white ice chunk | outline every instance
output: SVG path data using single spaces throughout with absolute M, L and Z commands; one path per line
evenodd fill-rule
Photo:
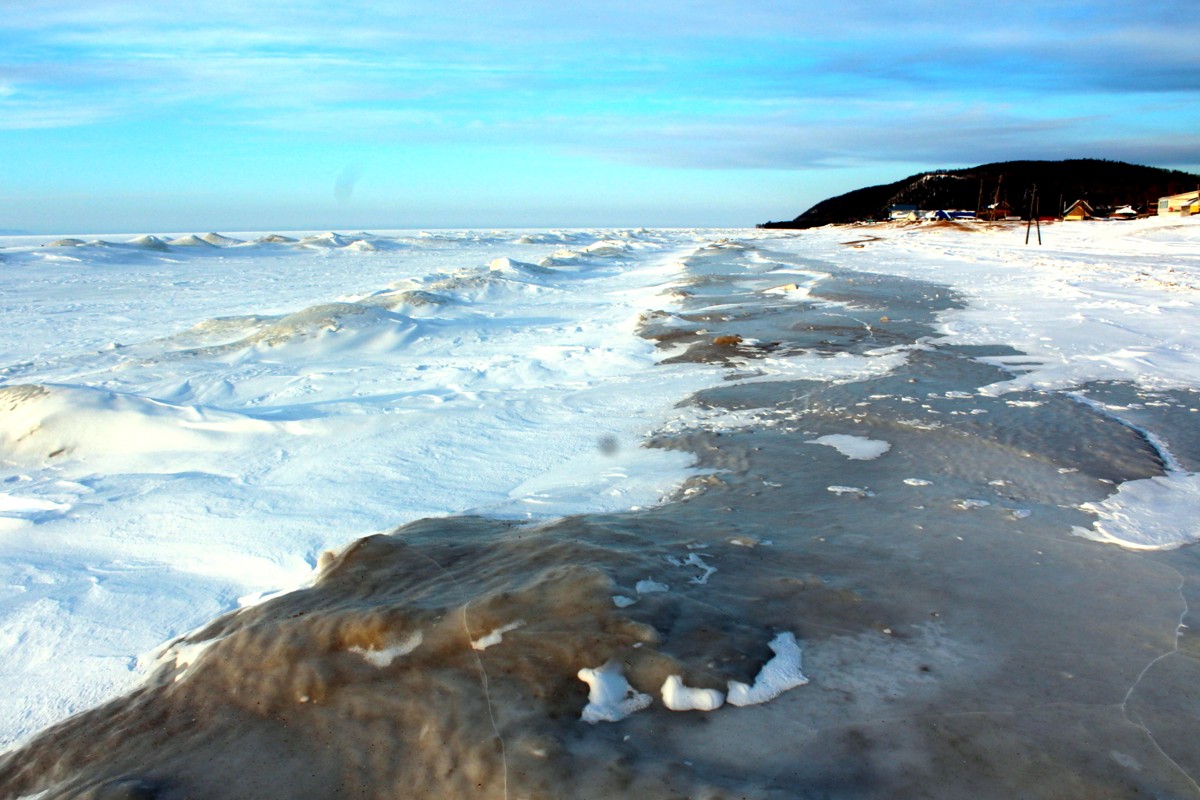
M 577 674 L 578 678 L 589 685 L 589 701 L 581 713 L 581 720 L 591 723 L 602 722 L 617 722 L 636 712 L 649 706 L 653 702 L 650 695 L 638 692 L 632 688 L 624 676 L 620 664 L 614 661 L 610 661 L 600 667 L 593 669 L 587 668 L 581 669 Z
M 916 487 L 925 486 L 929 486 L 932 482 L 928 480 L 916 478 L 906 478 L 903 482 L 907 485 Z
M 702 585 L 707 583 L 710 576 L 718 570 L 703 561 L 699 554 L 693 553 L 682 564 L 686 566 L 694 566 L 704 571 L 703 574 L 694 577 L 689 580 L 690 583 L 695 584 Z
M 680 675 L 672 675 L 667 678 L 662 687 L 661 692 L 664 704 L 669 709 L 675 711 L 686 711 L 691 710 L 712 711 L 723 705 L 725 698 L 723 693 L 717 690 L 686 687 Z
M 381 650 L 367 649 L 352 646 L 349 651 L 360 655 L 369 663 L 378 668 L 386 668 L 397 658 L 407 655 L 414 651 L 423 642 L 423 633 L 418 630 L 401 642 Z
M 875 495 L 871 490 L 864 488 L 839 485 L 832 485 L 827 487 L 827 491 L 840 495 L 848 494 L 860 497 L 871 497 Z
M 764 665 L 756 677 L 753 686 L 735 681 L 729 681 L 727 701 L 732 705 L 739 706 L 753 705 L 768 702 L 788 690 L 808 683 L 808 679 L 801 673 L 801 651 L 794 635 L 789 632 L 781 632 L 768 645 L 776 655 Z
M 517 620 L 494 630 L 481 638 L 472 641 L 472 647 L 476 650 L 483 650 L 501 643 L 503 639 L 503 635 L 516 629 L 521 627 L 526 623 L 522 620 Z
M 635 587 L 636 591 L 640 594 L 645 594 L 669 591 L 669 585 L 649 579 L 645 579 L 638 582 Z
M 823 436 L 804 442 L 832 447 L 846 457 L 856 460 L 872 460 L 880 457 L 891 449 L 891 443 L 881 440 L 874 440 L 866 437 L 841 434 L 832 434 Z
M 1099 502 L 1082 504 L 1081 508 L 1099 516 L 1090 529 L 1075 527 L 1072 533 L 1096 541 L 1114 544 L 1130 549 L 1145 550 L 1167 550 L 1200 541 L 1200 474 L 1182 472 L 1122 483 L 1116 493 Z
M 625 608 L 636 603 L 636 599 L 621 595 L 614 595 L 612 598 L 614 605 L 618 608 Z
M 992 504 L 988 501 L 979 499 L 971 499 L 959 499 L 954 502 L 955 507 L 964 510 L 971 510 L 988 507 Z

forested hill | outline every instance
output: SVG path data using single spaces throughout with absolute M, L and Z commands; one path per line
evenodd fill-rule
M 1084 199 L 1096 209 L 1129 204 L 1140 210 L 1154 207 L 1159 197 L 1194 190 L 1200 183 L 1200 175 L 1098 159 L 1075 159 L 1058 161 L 1017 161 L 993 163 L 965 169 L 925 172 L 888 184 L 864 188 L 822 201 L 790 221 L 768 222 L 759 227 L 772 228 L 804 228 L 874 219 L 887 219 L 887 209 L 893 205 L 914 205 L 923 210 L 956 209 L 973 211 L 998 201 L 1008 201 L 1015 215 L 1028 213 L 1031 188 L 1037 186 L 1040 215 L 1060 215 L 1067 204 Z

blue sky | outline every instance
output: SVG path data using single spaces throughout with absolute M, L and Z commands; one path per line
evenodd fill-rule
M 1095 157 L 1200 171 L 1200 14 L 1192 1 L 1140 4 L 1102 0 L 957 5 L 923 0 L 896 2 L 773 0 L 534 0 L 413 2 L 192 0 L 186 4 L 124 0 L 0 0 L 0 228 L 54 233 L 345 228 L 747 225 L 794 216 L 824 197 L 929 169 L 1025 158 Z

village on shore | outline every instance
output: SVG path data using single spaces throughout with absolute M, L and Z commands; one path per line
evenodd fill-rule
M 1160 197 L 1157 203 L 1138 208 L 1131 204 L 1112 206 L 1094 206 L 1084 199 L 1078 199 L 1068 205 L 1058 214 L 1046 214 L 1038 210 L 1036 217 L 1042 221 L 1128 220 L 1151 217 L 1187 217 L 1200 215 L 1200 189 L 1193 191 Z M 893 204 L 887 210 L 887 221 L 907 221 L 914 222 L 968 220 L 989 221 L 1022 220 L 1029 219 L 1036 214 L 1028 212 L 1022 214 L 1014 210 L 1008 202 L 1000 201 L 974 211 L 953 209 L 924 210 L 913 204 Z

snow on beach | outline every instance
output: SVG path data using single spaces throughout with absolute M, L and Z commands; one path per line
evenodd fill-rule
M 726 363 L 692 363 L 635 335 L 647 312 L 657 312 L 664 331 L 688 325 L 669 316 L 675 298 L 703 293 L 704 284 L 682 268 L 695 253 L 737 252 L 739 240 L 801 259 L 804 269 L 753 252 L 749 262 L 777 278 L 768 292 L 781 302 L 822 302 L 871 336 L 868 311 L 810 299 L 808 288 L 834 268 L 894 274 L 952 286 L 968 298 L 967 308 L 939 312 L 940 343 L 1011 346 L 1020 355 L 980 357 L 1005 366 L 1012 378 L 979 390 L 990 400 L 1021 390 L 1059 393 L 1099 381 L 1125 381 L 1148 391 L 1200 389 L 1200 364 L 1190 332 L 1200 315 L 1200 225 L 1154 221 L 1051 226 L 1042 248 L 1023 246 L 1016 227 L 879 227 L 877 242 L 848 249 L 846 228 L 803 232 L 607 231 L 156 235 L 136 238 L 0 239 L 0 303 L 10 324 L 0 343 L 0 625 L 5 681 L 22 689 L 0 699 L 0 742 L 9 743 L 132 686 L 156 663 L 160 645 L 233 608 L 304 583 L 327 550 L 421 517 L 469 513 L 524 521 L 658 504 L 698 471 L 687 451 L 640 446 L 652 433 L 703 423 L 716 432 L 783 423 L 758 410 L 717 415 L 675 403 L 704 387 L 783 380 L 853 381 L 903 368 L 913 348 L 881 346 L 864 354 L 780 352 L 748 339 L 713 349 Z M 1081 534 L 1130 547 L 1170 548 L 1200 539 L 1200 533 L 1169 521 L 1197 518 L 1195 476 L 1161 437 L 1168 475 L 1124 484 L 1109 499 L 1085 507 L 1102 519 Z M 804 438 L 846 462 L 887 465 L 892 444 L 847 430 Z M 645 574 L 620 597 L 641 606 L 672 595 L 677 583 L 702 586 L 716 569 L 695 553 L 670 557 L 664 569 L 691 565 L 703 574 L 667 584 Z M 803 681 L 795 639 L 778 638 L 771 644 L 786 679 L 741 690 L 756 702 Z M 524 616 L 471 632 L 476 650 L 503 651 L 536 621 Z M 618 672 L 592 662 L 584 678 L 601 708 L 630 699 Z M 382 670 L 422 645 L 411 637 L 353 651 Z M 1167 495 L 1173 512 L 1156 521 L 1150 538 L 1134 541 L 1137 519 L 1161 509 Z M 667 705 L 694 705 L 693 690 L 676 676 Z M 951 393 L 937 399 L 971 414 L 974 394 Z M 867 489 L 822 485 L 821 492 L 874 498 Z M 1125 420 L 1130 409 L 1089 398 L 1106 412 Z
M 634 335 L 641 311 L 670 302 L 658 296 L 679 269 L 677 259 L 703 243 L 694 233 L 568 232 L 155 236 L 3 241 L 0 268 L 6 335 L 0 338 L 0 508 L 4 680 L 23 689 L 0 700 L 0 742 L 10 742 L 131 685 L 153 648 L 228 609 L 306 580 L 322 551 L 421 517 L 460 513 L 539 519 L 570 513 L 621 510 L 656 503 L 689 474 L 689 455 L 639 446 L 676 401 L 712 380 L 693 367 L 656 368 L 653 345 Z

